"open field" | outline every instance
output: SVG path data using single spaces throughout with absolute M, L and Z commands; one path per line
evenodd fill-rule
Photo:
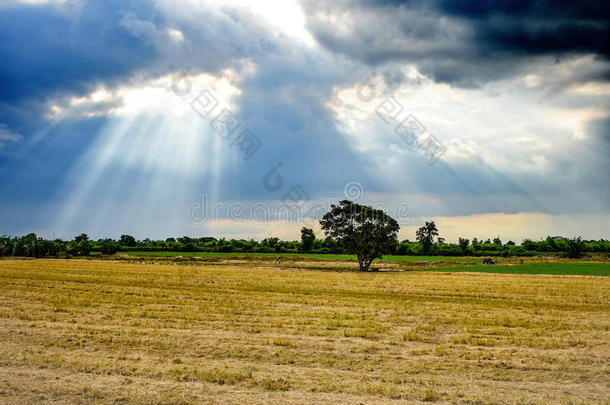
M 501 269 L 508 266 L 431 266 L 429 271 L 405 271 L 405 264 L 384 262 L 379 273 L 344 272 L 347 263 L 339 261 L 213 259 L 194 262 L 94 260 L 0 260 L 0 403 L 213 403 L 376 404 L 429 402 L 450 403 L 561 403 L 608 403 L 610 399 L 610 277 L 464 273 L 479 267 Z M 559 272 L 565 266 L 597 266 L 607 273 L 608 263 L 519 263 L 511 267 L 546 266 L 549 272 Z
M 356 261 L 356 256 L 348 254 L 321 254 L 299 253 L 235 253 L 213 252 L 183 252 L 161 251 L 129 251 L 119 253 L 132 256 L 148 256 L 171 257 L 179 256 L 190 257 L 224 257 L 222 258 L 235 257 L 270 258 L 281 257 L 296 259 L 301 259 L 305 258 L 314 259 L 340 261 Z M 388 255 L 383 257 L 385 261 L 447 261 L 469 263 L 480 263 L 482 259 L 477 257 L 460 257 L 438 256 L 417 256 L 395 255 Z
M 610 276 L 610 260 L 606 258 L 586 259 L 577 260 L 571 259 L 529 257 L 495 258 L 497 265 L 483 265 L 481 257 L 418 256 L 417 256 L 389 256 L 374 262 L 372 267 L 378 269 L 412 271 L 486 272 L 492 273 L 523 274 L 593 275 Z M 298 254 L 276 253 L 227 253 L 205 252 L 133 252 L 120 252 L 115 258 L 122 259 L 142 258 L 155 261 L 172 260 L 176 257 L 180 260 L 217 260 L 224 263 L 264 265 L 265 262 L 279 262 L 283 267 L 290 266 L 301 268 L 307 263 L 307 267 L 321 270 L 325 268 L 351 270 L 357 268 L 355 255 L 331 254 Z

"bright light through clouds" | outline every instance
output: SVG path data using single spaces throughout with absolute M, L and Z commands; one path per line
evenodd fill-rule
M 216 77 L 209 74 L 185 74 L 178 72 L 131 87 L 121 87 L 114 89 L 99 88 L 87 96 L 64 101 L 65 109 L 51 105 L 55 120 L 81 116 L 104 115 L 109 118 L 109 123 L 89 149 L 83 155 L 68 178 L 63 193 L 66 197 L 67 204 L 61 215 L 57 217 L 56 227 L 61 228 L 75 221 L 82 221 L 83 215 L 88 217 L 89 226 L 101 226 L 107 216 L 118 208 L 111 203 L 126 196 L 139 207 L 137 215 L 131 214 L 120 219 L 130 228 L 149 216 L 156 216 L 176 203 L 176 198 L 188 192 L 188 188 L 196 178 L 204 178 L 206 182 L 201 185 L 212 198 L 216 195 L 221 170 L 236 160 L 228 146 L 210 127 L 210 121 L 193 111 L 190 100 L 205 88 L 211 91 L 222 106 L 235 110 L 234 98 L 241 93 L 232 80 L 240 80 L 236 73 L 228 70 Z M 180 96 L 172 91 L 172 85 L 187 82 L 191 83 L 190 98 Z M 147 180 L 133 186 L 133 173 L 144 176 Z M 104 105 L 111 105 L 110 109 L 102 110 Z M 151 205 L 146 202 L 155 200 L 157 204 Z M 94 206 L 95 213 L 86 213 Z M 96 190 L 104 190 L 97 196 Z M 108 182 L 108 174 L 113 179 Z
M 444 143 L 447 149 L 442 160 L 447 164 L 470 164 L 474 158 L 496 170 L 500 170 L 509 175 L 519 173 L 537 176 L 553 169 L 548 162 L 548 158 L 569 148 L 580 148 L 579 139 L 573 134 L 586 133 L 586 124 L 594 119 L 608 117 L 603 105 L 586 109 L 567 109 L 547 96 L 545 89 L 522 91 L 525 89 L 514 82 L 500 83 L 477 89 L 463 89 L 436 82 L 410 69 L 405 71 L 405 76 L 410 74 L 416 79 L 390 90 L 383 83 L 383 77 L 372 77 L 370 81 L 375 90 L 359 85 L 334 89 L 334 97 L 327 105 L 335 112 L 339 127 L 360 152 L 374 152 L 379 160 L 378 167 L 385 167 L 385 176 L 389 176 L 409 164 L 409 151 L 415 149 L 399 137 L 395 130 L 398 122 L 387 123 L 378 115 L 383 113 L 383 102 L 390 96 L 398 103 L 396 108 L 403 108 L 399 120 L 413 114 L 427 130 Z M 368 100 L 373 91 L 377 97 L 372 100 Z M 496 94 L 503 87 L 502 94 Z M 359 91 L 364 97 L 358 97 Z
M 272 0 L 223 0 L 212 2 L 218 6 L 227 6 L 239 8 L 246 8 L 256 15 L 261 17 L 272 26 L 274 34 L 282 34 L 302 42 L 308 45 L 314 45 L 314 39 L 305 27 L 305 16 L 299 2 L 295 0 L 280 1 Z

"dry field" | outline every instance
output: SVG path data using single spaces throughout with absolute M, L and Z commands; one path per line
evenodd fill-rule
M 610 277 L 513 275 L 468 273 L 390 272 L 363 274 L 335 270 L 330 262 L 326 271 L 273 262 L 202 262 L 195 265 L 158 264 L 84 260 L 0 260 L 0 403 L 115 403 L 322 404 L 380 404 L 429 402 L 448 403 L 558 403 L 563 404 L 610 403 Z

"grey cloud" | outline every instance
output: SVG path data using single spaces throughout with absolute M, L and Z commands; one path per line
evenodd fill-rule
M 610 73 L 608 64 L 609 50 L 610 24 L 604 16 L 609 14 L 608 7 L 602 7 L 591 1 L 558 4 L 541 1 L 496 2 L 412 1 L 342 1 L 324 2 L 304 0 L 303 5 L 308 17 L 307 22 L 309 29 L 322 46 L 374 67 L 389 63 L 407 63 L 416 65 L 420 71 L 436 80 L 466 87 L 479 86 L 487 82 L 504 78 L 520 73 L 525 65 L 533 60 L 556 60 L 585 55 L 593 55 L 604 61 L 604 69 L 596 73 L 594 80 L 607 80 Z

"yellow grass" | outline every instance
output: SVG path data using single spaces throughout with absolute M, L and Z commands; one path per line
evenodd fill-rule
M 573 403 L 608 403 L 610 384 L 610 279 L 601 277 L 401 272 L 369 274 L 301 269 L 294 262 L 282 269 L 282 263 L 249 263 L 213 262 L 196 265 L 140 264 L 107 261 L 51 260 L 0 260 L 0 403 L 213 403 L 376 404 L 432 402 L 449 403 Z

